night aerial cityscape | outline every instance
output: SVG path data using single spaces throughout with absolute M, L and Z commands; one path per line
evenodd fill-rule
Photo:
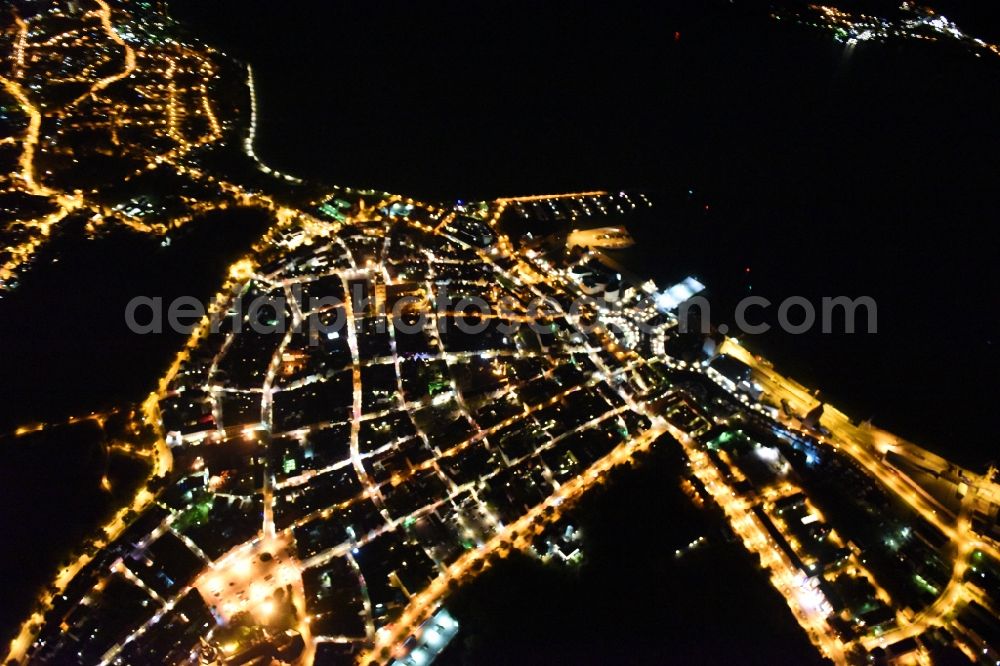
M 3 664 L 157 665 L 828 664 L 1000 666 L 1000 439 L 997 435 L 1000 248 L 994 228 L 1000 203 L 1000 6 L 968 2 L 737 0 L 584 2 L 329 2 L 236 0 L 6 0 L 0 7 L 0 644 Z

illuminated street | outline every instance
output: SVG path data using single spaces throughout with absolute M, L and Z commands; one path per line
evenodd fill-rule
M 516 551 L 549 565 L 543 533 L 571 534 L 578 501 L 624 466 L 638 466 L 653 447 L 674 450 L 685 470 L 676 481 L 694 507 L 715 519 L 721 540 L 742 546 L 818 654 L 835 664 L 934 664 L 934 653 L 959 653 L 982 664 L 1000 664 L 997 644 L 1000 480 L 995 465 L 980 473 L 827 405 L 741 342 L 712 331 L 691 335 L 681 324 L 682 304 L 713 289 L 700 275 L 669 283 L 630 272 L 617 252 L 640 247 L 626 221 L 654 208 L 646 192 L 603 190 L 440 203 L 372 189 L 317 184 L 271 167 L 257 153 L 261 101 L 254 69 L 180 30 L 162 3 L 83 0 L 46 6 L 18 2 L 3 30 L 2 112 L 10 133 L 0 143 L 11 168 L 0 183 L 7 205 L 0 296 L 17 295 L 30 275 L 44 275 L 69 230 L 97 244 L 118 233 L 152 237 L 165 253 L 181 228 L 223 211 L 255 211 L 268 228 L 217 265 L 210 298 L 193 314 L 166 311 L 180 342 L 134 403 L 23 422 L 0 436 L 0 447 L 16 447 L 77 424 L 125 423 L 102 447 L 148 466 L 85 547 L 62 563 L 11 640 L 4 664 L 421 664 L 434 659 L 463 630 L 448 605 L 455 592 Z M 905 20 L 893 22 L 825 7 L 774 11 L 771 18 L 829 30 L 846 45 L 902 39 L 943 40 L 979 55 L 1000 52 L 934 12 L 904 4 Z M 715 534 L 687 539 L 664 555 L 680 560 L 714 547 Z M 587 547 L 573 542 L 560 559 L 586 562 Z M 187 277 L 186 255 L 166 270 L 171 280 Z M 710 205 L 697 200 L 699 223 L 710 227 Z M 105 493 L 116 487 L 108 469 L 96 475 Z

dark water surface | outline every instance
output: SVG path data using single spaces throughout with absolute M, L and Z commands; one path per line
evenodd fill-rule
M 665 280 L 687 271 L 701 275 L 711 287 L 723 322 L 736 298 L 751 293 L 779 302 L 790 296 L 873 296 L 880 306 L 878 335 L 765 335 L 749 341 L 786 372 L 823 392 L 845 410 L 977 467 L 996 457 L 996 439 L 987 424 L 998 395 L 997 244 L 992 229 L 1000 201 L 1000 140 L 1000 60 L 978 59 L 946 47 L 922 44 L 863 44 L 848 50 L 825 34 L 767 20 L 765 6 L 753 3 L 594 3 L 466 2 L 402 3 L 290 2 L 174 0 L 174 13 L 207 40 L 254 64 L 262 108 L 258 152 L 277 167 L 328 181 L 446 199 L 594 189 L 646 188 L 694 195 L 710 212 L 692 219 L 668 204 L 635 231 L 642 245 L 631 254 L 638 271 Z M 996 12 L 956 7 L 968 33 L 997 35 Z
M 982 465 L 998 451 L 993 425 L 999 365 L 996 217 L 1000 202 L 1000 63 L 925 44 L 866 44 L 849 51 L 825 34 L 768 22 L 763 6 L 724 2 L 666 3 L 408 2 L 173 0 L 173 12 L 204 39 L 255 65 L 261 107 L 258 152 L 276 168 L 334 183 L 377 188 L 441 200 L 594 189 L 649 189 L 661 194 L 653 216 L 632 230 L 641 243 L 627 256 L 638 272 L 664 280 L 693 272 L 710 284 L 721 322 L 739 296 L 874 296 L 879 304 L 879 334 L 846 336 L 768 334 L 749 341 L 790 375 L 824 391 L 838 406 L 969 464 Z M 210 294 L 227 262 L 217 258 L 219 246 L 241 249 L 254 234 L 239 220 L 233 225 L 193 233 L 162 253 L 154 242 L 127 236 L 64 250 L 60 263 L 28 274 L 22 288 L 0 303 L 0 421 L 5 427 L 134 399 L 149 389 L 181 339 L 140 339 L 124 331 L 123 306 L 134 295 Z M 53 565 L 44 557 L 26 566 L 22 554 L 49 551 L 57 559 L 74 538 L 48 538 L 64 526 L 97 522 L 104 507 L 92 484 L 100 458 L 91 442 L 65 441 L 7 456 L 4 485 L 13 542 L 3 562 L 14 617 Z M 641 586 L 643 573 L 659 580 L 657 592 L 691 598 L 690 591 L 667 589 L 678 572 L 656 567 L 659 550 L 700 531 L 698 524 L 639 540 L 651 550 L 617 561 L 610 550 L 623 536 L 601 525 L 628 523 L 594 518 L 594 570 L 583 587 L 617 604 L 604 613 L 569 613 L 561 655 L 575 637 L 595 636 L 594 617 L 622 636 L 660 630 L 643 618 L 656 611 L 679 623 L 687 616 L 633 596 L 615 600 L 613 575 L 626 562 L 630 591 Z M 741 625 L 727 609 L 712 626 L 709 605 L 691 604 L 690 623 L 675 626 L 673 648 L 687 631 L 693 644 L 735 631 L 713 650 L 751 649 L 763 616 L 772 636 L 798 635 L 790 616 L 756 587 L 760 610 Z M 959 24 L 972 34 L 1000 39 L 996 12 L 953 2 Z M 692 582 L 731 564 L 736 555 L 721 547 L 693 567 Z M 48 451 L 72 451 L 72 464 L 47 470 Z M 534 603 L 530 591 L 512 586 L 504 604 Z M 718 585 L 705 587 L 707 602 L 724 596 Z M 563 582 L 543 582 L 561 595 Z M 614 634 L 601 645 L 614 649 Z

